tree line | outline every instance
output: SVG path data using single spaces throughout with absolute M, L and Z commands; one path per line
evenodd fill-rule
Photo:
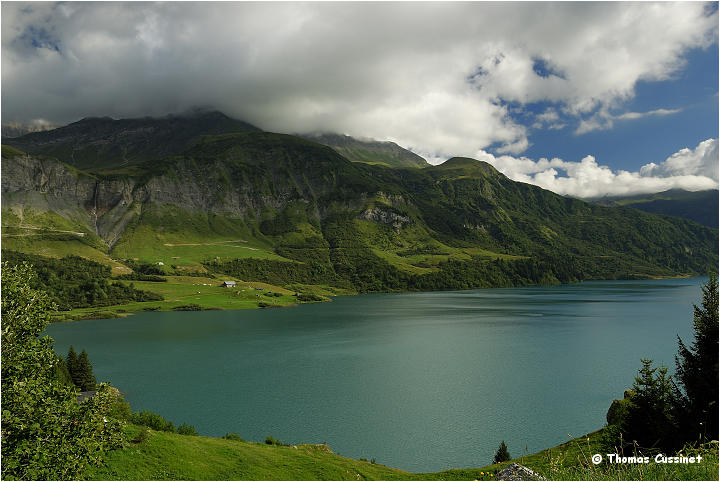
M 32 264 L 37 275 L 33 277 L 32 288 L 41 289 L 48 294 L 50 301 L 56 305 L 58 310 L 67 311 L 75 308 L 107 306 L 135 301 L 160 301 L 164 298 L 158 294 L 144 290 L 136 289 L 133 283 L 127 284 L 111 279 L 111 269 L 107 266 L 76 256 L 68 256 L 60 259 L 22 253 L 2 249 L 2 259 L 13 267 L 25 262 Z

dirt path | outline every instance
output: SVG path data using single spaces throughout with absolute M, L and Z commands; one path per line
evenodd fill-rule
M 47 228 L 43 228 L 34 226 L 24 225 L 21 224 L 17 226 L 3 226 L 3 228 L 13 228 L 33 230 L 45 231 L 71 234 L 83 237 L 87 234 L 83 232 L 75 232 L 67 230 L 62 230 Z M 16 235 L 6 235 L 9 236 L 27 236 L 30 234 L 18 234 Z
M 206 246 L 221 245 L 227 243 L 233 243 L 240 242 L 247 243 L 247 240 L 238 239 L 240 240 L 235 240 L 221 241 L 209 243 L 164 243 L 163 245 L 168 247 L 185 246 Z M 251 249 L 257 249 L 255 248 L 248 248 Z

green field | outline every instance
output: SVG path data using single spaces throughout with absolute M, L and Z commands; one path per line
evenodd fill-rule
M 103 307 L 78 308 L 67 312 L 59 312 L 54 315 L 54 321 L 68 321 L 92 318 L 111 318 L 146 311 L 169 311 L 183 306 L 196 305 L 203 309 L 251 309 L 265 307 L 278 307 L 291 306 L 299 303 L 294 292 L 281 287 L 258 282 L 243 282 L 232 277 L 210 278 L 195 276 L 167 276 L 168 282 L 131 281 L 136 288 L 149 291 L 163 295 L 164 301 L 133 302 Z M 238 282 L 235 288 L 227 288 L 220 286 L 224 280 Z
M 333 453 L 327 445 L 276 446 L 260 443 L 191 436 L 148 430 L 148 437 L 143 442 L 130 442 L 139 438 L 140 427 L 129 425 L 124 430 L 128 441 L 124 448 L 108 453 L 105 467 L 93 468 L 84 474 L 84 479 L 105 480 L 495 480 L 495 473 L 514 461 L 531 468 L 550 480 L 718 480 L 718 457 L 717 444 L 703 448 L 703 462 L 697 465 L 661 464 L 595 465 L 589 460 L 594 453 L 604 453 L 600 447 L 601 431 L 573 439 L 561 445 L 533 454 L 525 455 L 504 463 L 475 468 L 461 468 L 432 473 L 411 473 L 362 460 L 350 459 Z

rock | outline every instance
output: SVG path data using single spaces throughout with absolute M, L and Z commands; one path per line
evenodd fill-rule
M 614 399 L 606 415 L 606 420 L 609 425 L 620 425 L 627 415 L 629 410 L 632 405 L 631 397 L 633 396 L 633 392 L 630 390 L 625 390 L 623 399 Z
M 518 481 L 536 481 L 547 480 L 536 472 L 526 467 L 516 463 L 512 463 L 495 474 L 495 480 Z

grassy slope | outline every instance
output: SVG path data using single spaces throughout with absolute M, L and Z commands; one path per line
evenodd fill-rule
M 717 448 L 707 452 L 702 465 L 671 465 L 623 466 L 593 465 L 589 460 L 593 454 L 600 452 L 600 431 L 572 440 L 562 445 L 500 464 L 494 464 L 479 468 L 454 469 L 433 473 L 413 473 L 339 456 L 332 453 L 324 445 L 272 446 L 260 443 L 235 441 L 205 437 L 196 437 L 151 431 L 146 441 L 139 443 L 130 443 L 124 448 L 110 453 L 106 460 L 106 466 L 89 470 L 84 477 L 88 479 L 115 480 L 385 480 L 494 480 L 494 474 L 510 463 L 516 462 L 534 469 L 549 479 L 562 480 L 718 480 Z M 141 429 L 129 425 L 125 430 L 129 440 L 134 438 Z
M 261 443 L 233 441 L 215 438 L 185 436 L 163 432 L 151 432 L 147 440 L 110 453 L 107 458 L 106 467 L 92 469 L 85 474 L 86 479 L 117 480 L 454 480 L 458 479 L 479 480 L 493 480 L 485 469 L 454 470 L 427 474 L 415 474 L 364 461 L 354 460 L 331 453 L 325 445 L 272 446 Z M 127 430 L 129 434 L 136 433 L 140 429 L 130 426 Z
M 105 253 L 78 240 L 70 239 L 61 240 L 55 239 L 47 239 L 47 237 L 42 235 L 30 236 L 22 236 L 3 235 L 2 240 L 2 247 L 9 250 L 55 258 L 61 258 L 73 255 L 78 256 L 106 265 L 110 267 L 113 275 L 127 274 L 133 271 L 124 265 L 114 260 Z

